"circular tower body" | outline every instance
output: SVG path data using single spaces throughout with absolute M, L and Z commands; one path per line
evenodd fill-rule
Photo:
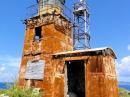
M 39 15 L 48 14 L 52 14 L 53 13 L 58 14 L 62 14 L 63 13 L 64 3 L 65 5 L 65 0 L 39 0 Z

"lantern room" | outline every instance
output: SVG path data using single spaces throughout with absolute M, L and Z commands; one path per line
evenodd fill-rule
M 39 15 L 45 14 L 48 13 L 48 14 L 51 13 L 49 14 L 53 13 L 62 14 L 65 2 L 65 0 L 39 0 Z

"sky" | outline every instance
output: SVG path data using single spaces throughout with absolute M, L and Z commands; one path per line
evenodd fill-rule
M 90 43 L 92 48 L 107 47 L 111 47 L 115 52 L 117 56 L 116 65 L 117 70 L 118 78 L 119 81 L 123 81 L 130 82 L 130 4 L 130 0 L 87 0 L 88 2 L 90 12 L 91 16 L 90 15 L 91 39 L 91 43 Z M 16 80 L 19 70 L 20 62 L 22 54 L 22 49 L 24 40 L 25 32 L 25 26 L 22 21 L 26 18 L 27 7 L 31 5 L 36 3 L 35 0 L 2 0 L 0 4 L 0 56 L 0 82 L 3 81 L 7 81 L 7 82 Z M 67 6 L 71 6 L 71 1 L 67 0 L 67 2 L 70 2 L 70 5 Z

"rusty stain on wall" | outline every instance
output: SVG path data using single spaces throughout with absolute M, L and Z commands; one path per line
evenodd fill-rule
M 91 49 L 73 51 L 71 35 L 71 23 L 65 18 L 62 15 L 58 14 L 57 15 L 47 14 L 49 15 L 37 16 L 25 21 L 26 27 L 26 33 L 24 43 L 23 52 L 20 70 L 19 77 L 19 85 L 25 87 L 31 87 L 40 88 L 42 92 L 43 90 L 44 92 L 44 97 L 69 97 L 69 95 L 75 95 L 78 97 L 119 97 L 118 92 L 117 78 L 115 66 L 115 62 L 116 56 L 113 51 L 109 48 Z M 29 61 L 34 62 L 40 61 L 38 60 L 43 60 L 45 63 L 43 79 L 33 79 L 33 77 L 29 79 L 25 77 L 25 73 L 27 72 L 27 64 Z M 41 31 L 40 29 L 38 33 L 42 35 L 36 35 L 36 29 L 37 27 L 41 27 Z M 35 37 L 39 38 L 36 41 Z

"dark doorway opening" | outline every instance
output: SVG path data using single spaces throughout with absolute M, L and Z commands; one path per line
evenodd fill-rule
M 85 70 L 84 61 L 80 60 L 76 61 L 72 61 L 66 62 L 67 66 L 67 81 L 68 93 L 69 97 L 85 97 Z

